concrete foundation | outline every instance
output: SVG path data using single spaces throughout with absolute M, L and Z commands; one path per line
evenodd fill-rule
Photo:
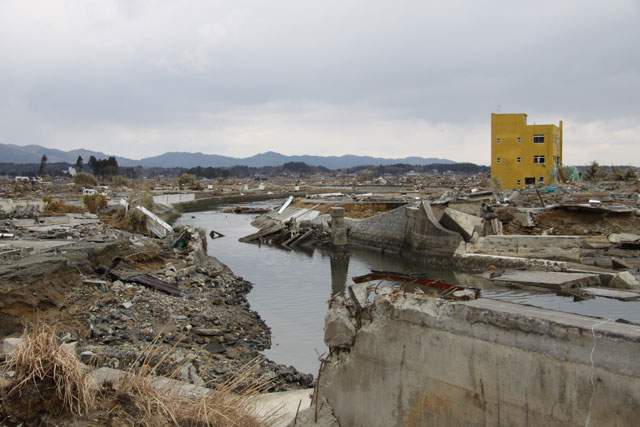
M 341 426 L 516 426 L 612 426 L 635 425 L 640 416 L 640 365 L 636 362 L 640 349 L 640 327 L 616 322 L 484 299 L 467 302 L 454 302 L 412 295 L 402 296 L 402 292 L 384 289 L 371 307 L 366 307 L 361 327 L 357 331 L 354 343 L 347 349 L 335 348 L 322 374 L 320 391 L 332 407 Z M 340 309 L 334 303 L 329 310 Z

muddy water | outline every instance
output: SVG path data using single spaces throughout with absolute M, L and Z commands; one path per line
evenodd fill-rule
M 236 275 L 242 276 L 255 285 L 248 298 L 252 308 L 257 311 L 272 329 L 272 348 L 263 353 L 278 363 L 295 366 L 299 371 L 317 374 L 319 363 L 317 357 L 327 351 L 323 341 L 323 326 L 327 300 L 336 293 L 343 293 L 347 284 L 352 284 L 351 277 L 365 274 L 374 269 L 402 272 L 429 272 L 431 277 L 471 286 L 473 281 L 469 276 L 450 271 L 438 271 L 397 255 L 363 248 L 350 248 L 348 259 L 338 258 L 328 251 L 315 248 L 309 248 L 292 251 L 271 247 L 237 242 L 239 238 L 257 231 L 249 224 L 256 216 L 248 215 L 227 214 L 216 211 L 184 214 L 175 225 L 190 224 L 204 228 L 207 232 L 215 230 L 226 236 L 212 240 L 208 237 L 208 252 L 230 267 Z M 482 296 L 486 297 L 552 309 L 613 319 L 622 318 L 640 323 L 640 304 L 601 298 L 576 303 L 570 298 L 498 287 L 483 289 Z

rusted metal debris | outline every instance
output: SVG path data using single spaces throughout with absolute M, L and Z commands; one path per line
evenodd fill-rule
M 386 280 L 396 282 L 400 282 L 407 286 L 411 285 L 420 286 L 436 291 L 439 297 L 454 300 L 465 300 L 476 299 L 480 297 L 480 289 L 476 288 L 465 287 L 449 283 L 443 280 L 432 279 L 419 275 L 392 272 L 376 270 L 372 270 L 371 273 L 364 275 L 351 278 L 356 283 L 361 283 L 376 280 Z M 459 291 L 460 295 L 456 295 Z
M 96 271 L 103 274 L 107 277 L 113 280 L 120 280 L 124 282 L 131 282 L 140 284 L 144 286 L 160 290 L 174 296 L 181 296 L 182 292 L 178 287 L 147 274 L 135 274 L 125 277 L 113 271 L 113 269 L 124 259 L 120 257 L 115 257 L 110 267 L 106 269 L 97 269 Z
M 535 187 L 534 188 L 536 193 L 539 199 L 540 203 L 543 208 L 545 207 L 545 204 L 541 195 L 539 191 L 538 190 L 537 186 Z
M 125 278 L 124 281 L 137 283 L 142 285 L 160 290 L 174 296 L 181 296 L 182 294 L 181 290 L 177 287 L 154 277 L 147 274 L 139 274 L 135 275 L 132 275 Z

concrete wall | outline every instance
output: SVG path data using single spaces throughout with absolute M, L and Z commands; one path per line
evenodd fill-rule
M 505 260 L 505 264 L 523 266 L 527 264 L 525 258 L 580 262 L 581 256 L 581 244 L 580 237 L 574 236 L 501 235 L 493 235 L 479 238 L 472 242 L 465 243 L 460 234 L 445 228 L 440 224 L 429 203 L 423 202 L 415 206 L 404 206 L 382 214 L 362 220 L 347 219 L 348 242 L 423 255 L 431 262 L 456 264 L 464 269 L 467 258 L 459 257 L 464 254 L 487 255 L 510 258 Z M 478 257 L 473 260 L 480 268 L 501 263 L 501 259 Z M 490 264 L 480 266 L 484 260 Z
M 345 218 L 346 225 L 348 230 L 348 239 L 350 243 L 354 243 L 377 247 L 396 251 L 400 251 L 403 245 L 407 221 L 407 217 L 404 206 L 386 212 L 366 219 L 353 219 Z
M 494 235 L 479 238 L 477 241 L 466 243 L 466 253 L 469 253 L 532 258 L 580 262 L 581 254 L 581 238 L 578 236 L 548 236 L 526 235 Z
M 391 294 L 385 289 L 372 306 L 366 309 L 365 318 L 352 346 L 342 350 L 334 349 L 321 377 L 320 393 L 328 399 L 341 425 L 354 426 L 615 426 L 637 425 L 640 414 L 640 364 L 636 362 L 640 349 L 640 327 L 498 301 L 482 299 L 468 302 L 455 302 L 409 295 L 404 299 L 401 293 Z M 333 304 L 329 311 L 345 309 Z
M 166 194 L 153 196 L 154 203 L 159 204 L 170 206 L 177 203 L 181 203 L 193 201 L 195 200 L 195 194 L 191 193 L 187 194 L 182 193 L 178 194 Z
M 450 258 L 453 254 L 457 253 L 464 248 L 464 242 L 460 234 L 446 229 L 436 219 L 428 203 L 423 202 L 416 207 L 412 207 L 405 208 L 408 219 L 405 238 L 405 249 L 417 253 L 424 254 L 431 258 Z

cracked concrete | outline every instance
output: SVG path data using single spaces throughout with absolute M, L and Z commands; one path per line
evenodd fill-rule
M 640 326 L 480 298 L 474 301 L 456 302 L 410 294 L 405 297 L 397 290 L 381 289 L 374 303 L 364 308 L 372 321 L 363 321 L 352 346 L 334 350 L 321 376 L 321 395 L 327 399 L 341 425 L 360 426 L 403 426 L 426 425 L 449 426 L 512 425 L 546 426 L 583 426 L 589 416 L 591 425 L 634 425 L 640 414 L 640 366 L 636 362 L 640 347 Z M 340 310 L 340 303 L 334 302 L 329 311 Z

